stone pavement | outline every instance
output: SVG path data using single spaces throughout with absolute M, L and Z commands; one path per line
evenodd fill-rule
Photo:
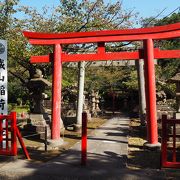
M 127 140 L 129 125 L 129 118 L 125 117 L 116 117 L 109 120 L 103 125 L 99 128 L 93 131 L 93 132 L 88 138 L 88 149 L 87 166 L 82 167 L 80 164 L 81 159 L 80 142 L 76 144 L 66 152 L 61 154 L 56 158 L 43 164 L 36 164 L 30 161 L 24 160 L 18 160 L 6 162 L 0 164 L 0 179 L 34 179 L 43 180 L 47 179 L 70 180 L 91 180 L 95 179 L 100 180 L 119 180 L 123 179 L 127 180 L 142 179 L 166 179 L 164 171 L 148 169 L 140 170 L 132 170 L 127 168 L 126 166 L 128 150 L 128 140 Z

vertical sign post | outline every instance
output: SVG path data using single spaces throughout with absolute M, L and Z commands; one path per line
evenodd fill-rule
M 8 113 L 8 105 L 7 88 L 7 41 L 3 40 L 0 40 L 0 114 L 3 115 L 7 115 Z
M 7 115 L 8 113 L 8 107 L 7 84 L 7 41 L 5 40 L 0 40 L 0 115 Z M 5 148 L 6 146 L 6 135 L 4 130 L 3 129 L 0 136 L 3 137 L 2 140 L 2 147 Z M 7 124 L 5 120 L 4 121 L 3 119 L 2 128 L 5 129 Z

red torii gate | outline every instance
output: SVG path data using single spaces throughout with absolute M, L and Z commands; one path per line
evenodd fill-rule
M 55 33 L 49 33 L 29 32 L 25 31 L 23 32 L 24 36 L 28 38 L 30 43 L 33 45 L 54 45 L 54 53 L 44 56 L 31 56 L 31 63 L 46 63 L 53 62 L 53 87 L 52 91 L 53 95 L 52 102 L 52 140 L 60 140 L 60 129 L 61 107 L 61 92 L 62 70 L 62 62 L 88 61 L 107 60 L 119 60 L 144 59 L 145 73 L 145 86 L 146 94 L 147 120 L 148 144 L 154 146 L 158 145 L 157 117 L 156 116 L 156 96 L 155 77 L 154 58 L 158 59 L 163 58 L 180 58 L 180 50 L 161 50 L 157 48 L 154 48 L 153 41 L 154 40 L 178 38 L 180 37 L 180 23 L 170 25 L 153 27 L 149 28 L 129 29 L 119 30 L 108 30 L 89 32 Z M 133 52 L 113 52 L 109 53 L 105 51 L 105 42 L 121 42 L 123 41 L 143 41 L 143 49 Z M 85 43 L 97 43 L 98 47 L 96 52 L 92 54 L 68 54 L 62 51 L 61 45 L 66 44 L 83 44 Z

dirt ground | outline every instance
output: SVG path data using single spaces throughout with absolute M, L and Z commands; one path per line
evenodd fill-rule
M 155 169 L 159 169 L 160 167 L 160 150 L 152 151 L 150 151 L 146 149 L 144 149 L 143 145 L 146 141 L 146 127 L 144 127 L 140 126 L 140 120 L 138 119 L 131 119 L 129 127 L 129 131 L 128 146 L 129 147 L 128 152 L 128 167 L 134 169 L 151 168 Z
M 128 167 L 133 169 L 150 168 L 160 168 L 160 151 L 154 151 L 154 152 L 143 149 L 143 145 L 146 140 L 146 127 L 142 128 L 140 125 L 140 121 L 137 119 L 131 119 L 129 128 L 128 147 L 129 145 L 128 154 Z M 65 143 L 66 144 L 62 147 L 54 150 L 48 150 L 46 153 L 45 148 L 44 141 L 37 138 L 32 137 L 28 138 L 23 138 L 24 141 L 26 145 L 32 161 L 39 163 L 46 162 L 57 156 L 61 153 L 68 149 L 81 139 L 81 133 L 79 132 L 64 130 L 61 135 Z M 99 118 L 94 118 L 90 121 L 88 123 L 88 134 L 92 132 L 92 130 L 97 128 L 107 121 L 108 117 L 103 117 Z M 18 157 L 23 159 L 25 158 L 24 156 L 21 148 L 19 148 Z
M 152 151 L 150 151 L 146 149 L 144 149 L 143 145 L 146 140 L 146 128 L 140 126 L 140 120 L 138 119 L 131 119 L 129 127 L 129 131 L 128 146 L 129 146 L 128 151 L 128 168 L 133 169 L 149 169 L 150 172 L 152 169 L 159 170 L 163 171 L 167 180 L 179 180 L 180 178 L 180 169 L 165 168 L 161 168 L 161 154 L 160 150 Z M 160 139 L 161 129 L 161 125 L 159 122 L 158 126 L 159 132 L 159 141 Z M 178 158 L 178 152 L 176 152 Z
M 146 127 L 142 127 L 141 128 L 139 119 L 131 119 L 129 127 L 128 148 L 128 160 L 127 167 L 130 169 L 150 169 L 148 170 L 154 169 L 159 170 L 161 169 L 160 162 L 160 150 L 156 151 L 150 151 L 146 149 L 142 148 L 145 141 L 146 143 Z M 62 137 L 66 143 L 64 146 L 58 149 L 45 152 L 44 146 L 44 142 L 34 138 L 24 138 L 24 141 L 26 145 L 31 158 L 35 163 L 41 163 L 46 162 L 56 157 L 63 152 L 68 149 L 81 139 L 81 133 L 67 130 L 66 129 L 62 135 Z M 111 116 L 107 116 L 105 117 L 98 118 L 94 118 L 89 122 L 88 123 L 88 134 L 92 132 L 92 130 L 97 128 L 106 122 Z M 166 169 L 165 171 L 167 179 L 180 179 L 180 170 L 176 169 Z M 21 159 L 25 159 L 21 148 L 19 148 L 18 154 L 18 158 Z
M 73 145 L 81 139 L 81 132 L 77 132 L 68 130 L 65 129 L 61 134 L 61 136 L 64 141 L 65 142 L 63 146 L 57 149 L 56 149 L 45 151 L 45 146 L 44 141 L 36 137 L 23 138 L 23 140 L 26 146 L 32 161 L 39 163 L 46 162 L 54 158 L 60 154 L 61 153 L 73 146 Z M 105 117 L 101 117 L 103 118 L 92 118 L 92 120 L 88 122 L 88 126 L 87 124 L 88 130 L 88 134 L 92 132 L 92 130 L 97 128 L 103 124 L 107 121 L 107 118 Z M 24 159 L 25 157 L 21 148 L 19 144 L 18 146 L 19 146 L 18 154 L 18 158 L 20 159 Z

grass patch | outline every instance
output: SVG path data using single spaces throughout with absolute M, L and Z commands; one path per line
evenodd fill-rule
M 29 112 L 29 107 L 27 106 L 13 106 L 11 109 L 11 111 L 15 111 L 16 113 L 20 113 L 24 112 L 25 113 Z

